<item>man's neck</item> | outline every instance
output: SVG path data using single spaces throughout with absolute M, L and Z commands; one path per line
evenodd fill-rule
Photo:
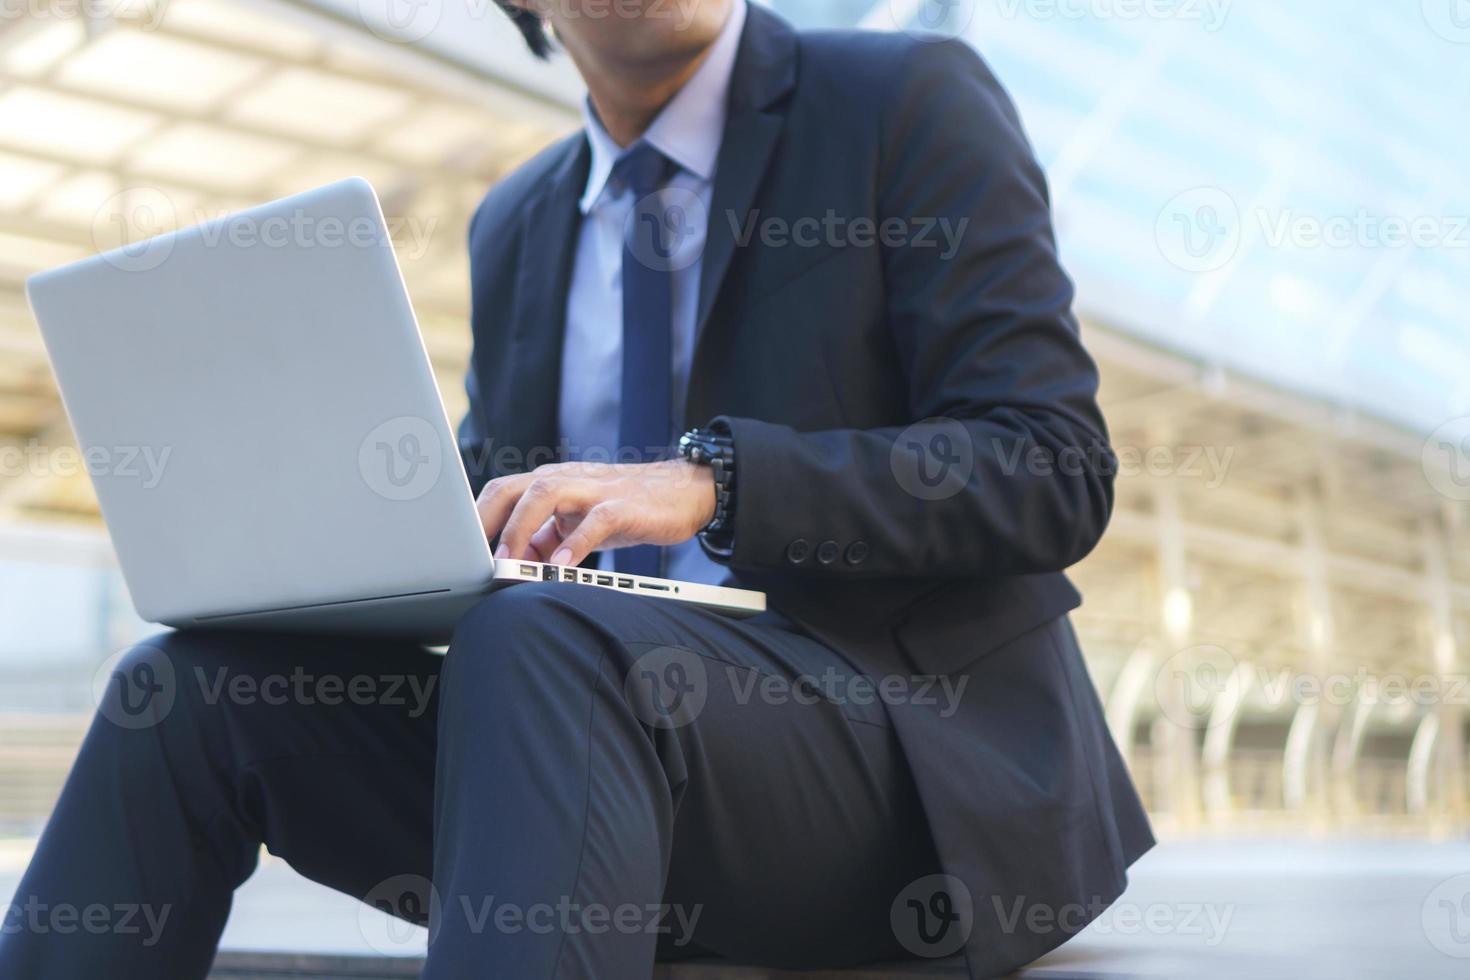
M 664 107 L 701 66 L 714 44 L 710 44 L 692 57 L 675 64 L 658 66 L 630 72 L 626 67 L 610 70 L 595 64 L 579 64 L 598 118 L 608 135 L 621 147 L 628 147 L 645 132 Z

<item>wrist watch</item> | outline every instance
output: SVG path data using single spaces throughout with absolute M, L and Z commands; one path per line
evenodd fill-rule
M 722 432 L 712 428 L 692 428 L 679 439 L 678 450 L 681 457 L 697 464 L 710 466 L 713 471 L 716 499 L 715 515 L 701 532 L 707 542 L 719 548 L 728 548 L 733 541 L 735 505 L 735 457 L 734 442 L 728 431 Z

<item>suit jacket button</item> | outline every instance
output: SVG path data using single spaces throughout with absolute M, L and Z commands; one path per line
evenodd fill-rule
M 829 565 L 836 561 L 840 553 L 840 549 L 838 545 L 835 541 L 829 540 L 821 543 L 818 549 L 817 554 L 818 561 L 824 565 Z
M 801 564 L 811 555 L 811 545 L 805 538 L 797 538 L 790 542 L 786 551 L 787 560 L 792 564 Z
M 847 549 L 845 557 L 846 562 L 850 565 L 856 565 L 860 564 L 868 557 L 870 549 L 868 544 L 863 541 L 854 541 Z

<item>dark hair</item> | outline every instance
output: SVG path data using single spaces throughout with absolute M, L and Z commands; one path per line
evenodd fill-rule
M 551 44 L 541 18 L 531 11 L 516 5 L 510 0 L 496 0 L 522 34 L 531 52 L 538 58 L 547 59 L 551 51 Z

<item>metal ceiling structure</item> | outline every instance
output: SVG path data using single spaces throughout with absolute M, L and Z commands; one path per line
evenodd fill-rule
M 1240 829 L 1254 819 L 1266 826 L 1429 826 L 1447 832 L 1470 819 L 1466 780 L 1467 655 L 1470 651 L 1470 485 L 1415 433 L 1154 348 L 1128 335 L 1091 324 L 1087 338 L 1103 369 L 1103 405 L 1124 464 L 1115 516 L 1101 547 L 1073 571 L 1087 600 L 1075 616 L 1113 725 L 1161 823 L 1185 829 L 1218 823 Z
M 457 411 L 466 348 L 467 286 L 463 240 L 469 213 L 493 179 L 578 121 L 567 102 L 463 68 L 302 6 L 198 0 L 121 3 L 105 16 L 84 16 L 95 7 L 56 0 L 47 16 L 7 21 L 0 30 L 0 444 L 12 446 L 0 482 L 0 519 L 93 518 L 95 507 L 86 478 L 53 451 L 66 445 L 68 430 L 35 325 L 24 300 L 23 281 L 31 272 L 353 174 L 367 177 L 377 188 L 395 232 L 400 261 L 452 411 Z

